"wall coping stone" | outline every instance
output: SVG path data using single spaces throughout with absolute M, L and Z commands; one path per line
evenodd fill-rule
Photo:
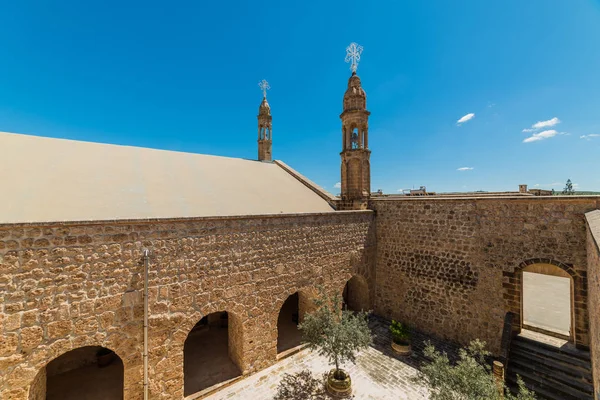
M 330 217 L 343 216 L 355 214 L 361 214 L 372 215 L 376 212 L 372 210 L 346 210 L 344 211 L 308 213 L 271 214 L 251 215 L 225 216 L 203 217 L 160 218 L 128 219 L 100 220 L 63 221 L 45 222 L 32 222 L 4 223 L 0 224 L 0 229 L 6 228 L 25 227 L 29 227 L 33 226 L 38 227 L 61 226 L 86 225 L 126 224 L 171 223 L 208 221 L 231 220 L 271 219 L 305 218 L 316 217 L 332 218 Z
M 516 195 L 514 196 L 466 196 L 462 197 L 456 196 L 400 196 L 378 197 L 371 197 L 369 201 L 429 201 L 433 200 L 438 201 L 442 201 L 485 200 L 529 201 L 567 201 L 588 200 L 595 199 L 600 203 L 600 195 L 554 196 L 528 196 Z
M 586 219 L 592 236 L 594 239 L 597 248 L 600 253 L 600 209 L 598 210 L 591 211 L 585 214 Z

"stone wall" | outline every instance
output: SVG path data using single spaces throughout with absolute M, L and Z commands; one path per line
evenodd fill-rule
M 585 347 L 589 344 L 586 289 L 587 279 L 586 239 L 584 213 L 600 207 L 599 197 L 571 197 L 459 198 L 405 197 L 372 199 L 369 206 L 376 211 L 376 235 L 377 239 L 375 313 L 411 324 L 421 330 L 463 343 L 478 338 L 486 341 L 493 352 L 499 353 L 504 316 L 507 311 L 515 312 L 520 322 L 520 278 L 522 268 L 536 262 L 558 265 L 568 268 L 574 280 L 575 292 L 575 330 L 577 343 Z
M 362 211 L 264 217 L 74 223 L 47 225 L 0 225 L 0 361 L 0 399 L 27 399 L 32 388 L 31 398 L 39 398 L 46 365 L 55 358 L 71 350 L 86 346 L 103 346 L 115 351 L 124 363 L 124 399 L 138 399 L 142 397 L 143 248 L 150 249 L 149 330 L 150 398 L 155 399 L 179 399 L 183 397 L 183 346 L 189 331 L 205 315 L 219 311 L 227 311 L 240 328 L 235 334 L 237 361 L 246 375 L 276 362 L 277 320 L 279 310 L 286 298 L 295 292 L 314 293 L 316 286 L 321 285 L 328 291 L 340 293 L 354 272 L 371 277 L 374 246 L 372 228 L 373 212 Z
M 594 385 L 596 398 L 600 398 L 600 209 L 586 214 L 588 228 L 587 233 L 588 271 L 588 301 L 590 332 L 590 344 Z

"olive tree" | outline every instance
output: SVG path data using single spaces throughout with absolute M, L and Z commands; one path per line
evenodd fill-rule
M 433 345 L 427 343 L 423 353 L 429 361 L 424 364 L 413 381 L 429 388 L 431 400 L 536 400 L 535 395 L 526 388 L 519 376 L 519 393 L 515 396 L 511 395 L 502 382 L 499 387 L 492 373 L 488 358 L 490 353 L 485 350 L 485 343 L 475 339 L 465 348 L 459 350 L 458 360 L 454 365 L 450 362 L 446 354 L 438 352 Z
M 315 311 L 305 315 L 304 320 L 299 326 L 303 336 L 303 342 L 307 344 L 309 348 L 317 350 L 320 355 L 327 357 L 330 363 L 336 366 L 334 375 L 336 379 L 344 379 L 339 365 L 347 361 L 355 362 L 357 352 L 372 344 L 372 335 L 367 323 L 368 312 L 356 312 L 341 309 L 341 300 L 339 295 L 327 296 L 321 288 L 320 295 L 314 300 L 316 307 Z

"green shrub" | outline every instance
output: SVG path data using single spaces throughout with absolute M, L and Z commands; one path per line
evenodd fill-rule
M 405 324 L 392 320 L 392 323 L 389 328 L 392 336 L 392 340 L 397 344 L 409 344 L 411 335 L 409 327 Z
M 493 375 L 489 360 L 490 353 L 485 348 L 485 342 L 474 340 L 465 348 L 459 349 L 459 360 L 455 363 L 451 363 L 446 353 L 441 353 L 427 341 L 423 354 L 430 360 L 422 366 L 417 376 L 411 379 L 413 382 L 421 384 L 427 387 L 430 393 L 430 400 L 536 400 L 535 394 L 527 389 L 519 376 L 518 379 L 519 390 L 516 396 L 512 395 L 501 382 L 499 387 Z

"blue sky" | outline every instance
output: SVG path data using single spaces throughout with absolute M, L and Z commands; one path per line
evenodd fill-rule
M 168 2 L 160 1 L 46 2 L 22 1 L 4 2 L 0 10 L 0 131 L 249 158 L 256 158 L 256 116 L 262 96 L 257 84 L 263 78 L 270 82 L 269 100 L 273 115 L 274 158 L 281 159 L 333 193 L 339 178 L 342 97 L 351 71 L 344 61 L 346 45 L 355 40 L 365 48 L 358 71 L 369 99 L 372 188 L 390 193 L 425 184 L 432 191 L 515 190 L 521 182 L 533 187 L 562 189 L 568 177 L 582 190 L 600 190 L 600 135 L 600 111 L 600 3 L 592 0 L 420 1 L 358 1 Z M 475 117 L 458 125 L 457 120 L 471 113 Z

